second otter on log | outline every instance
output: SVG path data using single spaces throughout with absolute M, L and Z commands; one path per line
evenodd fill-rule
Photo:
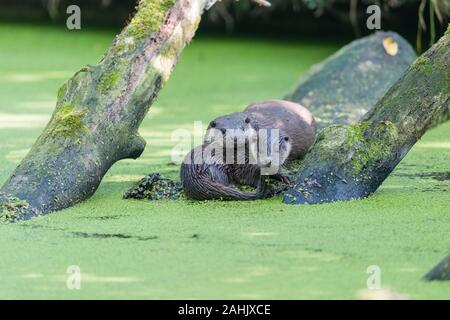
M 272 100 L 264 102 L 256 103 L 252 104 L 245 109 L 243 113 L 249 115 L 257 124 L 258 130 L 265 129 L 278 129 L 283 131 L 289 139 L 292 147 L 288 160 L 289 161 L 300 159 L 304 157 L 314 142 L 316 133 L 316 123 L 312 114 L 308 109 L 299 104 L 283 100 Z
M 302 105 L 288 101 L 282 100 L 270 100 L 249 105 L 243 112 L 239 112 L 219 117 L 210 122 L 205 138 L 205 142 L 209 141 L 210 131 L 214 129 L 223 133 L 225 137 L 224 142 L 235 141 L 245 141 L 246 137 L 252 136 L 252 130 L 257 132 L 262 129 L 279 129 L 289 138 L 292 148 L 289 156 L 288 161 L 302 159 L 315 141 L 316 129 L 316 122 L 311 112 Z

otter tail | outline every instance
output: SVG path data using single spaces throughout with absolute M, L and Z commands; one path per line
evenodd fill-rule
M 195 200 L 254 200 L 266 198 L 272 194 L 266 185 L 263 178 L 255 191 L 248 192 L 242 191 L 230 184 L 221 182 L 215 181 L 209 176 L 205 175 L 198 176 L 198 172 L 194 167 L 194 166 L 182 164 L 181 169 L 181 178 L 184 192 L 187 198 Z M 225 181 L 227 179 L 216 179 Z
M 222 184 L 212 181 L 211 181 L 203 186 L 204 191 L 203 195 L 205 196 L 203 200 L 211 199 L 230 200 L 254 200 L 266 198 L 271 194 L 265 187 L 260 186 L 254 191 L 247 192 L 239 190 L 238 188 L 232 185 L 226 184 Z

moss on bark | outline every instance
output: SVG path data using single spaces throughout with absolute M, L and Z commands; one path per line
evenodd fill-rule
M 167 14 L 171 7 L 175 4 L 176 0 L 141 0 L 137 7 L 137 12 L 133 19 L 128 26 L 125 31 L 127 36 L 134 37 L 135 40 L 140 40 L 158 31 L 165 19 Z

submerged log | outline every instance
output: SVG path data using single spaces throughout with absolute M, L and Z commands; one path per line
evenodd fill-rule
M 286 99 L 302 104 L 312 112 L 320 130 L 333 124 L 350 124 L 358 121 L 378 102 L 404 73 L 417 57 L 415 52 L 409 43 L 397 33 L 391 32 L 379 32 L 352 42 L 342 48 L 324 61 L 312 67 L 301 80 L 294 92 Z M 395 51 L 387 51 L 385 45 L 391 45 Z
M 350 125 L 334 125 L 323 130 L 319 135 L 316 142 L 300 167 L 295 186 L 286 193 L 283 202 L 291 204 L 312 204 L 363 198 L 375 192 L 382 183 L 427 129 L 448 113 L 450 99 L 450 26 L 448 32 L 430 49 L 415 61 L 407 71 L 375 106 L 360 122 Z
M 96 190 L 105 174 L 114 163 L 122 159 L 139 157 L 144 150 L 145 142 L 137 133 L 138 128 L 159 91 L 167 80 L 183 49 L 193 36 L 204 10 L 215 2 L 215 0 L 141 0 L 134 17 L 129 24 L 116 38 L 101 60 L 97 65 L 89 65 L 79 71 L 59 89 L 55 111 L 49 123 L 28 154 L 0 190 L 0 214 L 10 220 L 24 219 L 69 207 L 90 197 Z

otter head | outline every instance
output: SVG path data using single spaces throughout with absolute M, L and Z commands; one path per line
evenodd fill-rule
M 210 122 L 209 126 L 208 126 L 205 138 L 205 142 L 217 142 L 217 138 L 226 148 L 243 147 L 249 141 L 254 140 L 257 134 L 258 126 L 256 120 L 252 118 L 252 116 L 241 112 L 237 112 L 217 118 Z
M 252 159 L 261 169 L 261 175 L 272 175 L 278 173 L 281 166 L 283 166 L 289 157 L 292 147 L 290 139 L 283 130 L 275 129 L 259 129 L 257 141 L 250 144 L 250 148 Z

